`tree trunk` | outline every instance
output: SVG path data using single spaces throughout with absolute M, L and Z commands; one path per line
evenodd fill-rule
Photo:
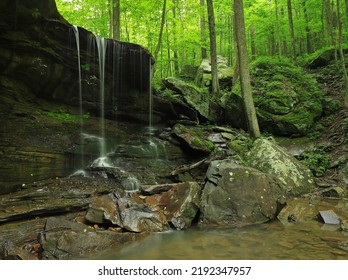
M 277 36 L 278 54 L 278 55 L 282 56 L 281 39 L 280 24 L 279 17 L 278 0 L 275 0 L 275 10 L 276 20 Z
M 200 26 L 201 38 L 201 42 L 202 46 L 201 47 L 201 51 L 202 59 L 208 58 L 207 57 L 206 41 L 205 30 L 205 19 L 204 12 L 203 12 L 205 8 L 205 0 L 200 0 L 201 10 Z
M 238 55 L 240 73 L 241 87 L 243 98 L 246 117 L 248 124 L 249 133 L 252 138 L 256 138 L 260 136 L 260 132 L 253 100 L 249 69 L 248 54 L 246 42 L 245 29 L 244 17 L 243 4 L 243 0 L 234 0 L 233 8 L 234 12 L 235 20 L 235 26 L 236 40 Z
M 165 23 L 166 13 L 166 0 L 163 0 L 162 16 L 161 21 L 160 29 L 158 39 L 157 45 L 155 50 L 154 55 L 155 62 L 157 63 L 158 55 L 161 48 L 162 43 L 163 33 Z M 155 73 L 156 68 L 156 64 L 154 66 L 153 73 Z
M 291 56 L 293 63 L 296 59 L 296 51 L 295 42 L 294 27 L 293 22 L 292 9 L 292 5 L 291 0 L 287 0 L 288 15 L 289 25 L 290 32 L 291 44 Z
M 112 27 L 113 39 L 118 40 L 120 40 L 121 31 L 120 20 L 120 0 L 112 0 Z
M 348 107 L 348 77 L 347 70 L 345 64 L 345 60 L 342 43 L 343 39 L 342 20 L 340 4 L 340 0 L 337 0 L 337 10 L 338 38 L 339 50 L 341 62 L 341 65 L 344 77 L 345 84 L 344 87 L 344 94 L 345 106 Z
M 346 23 L 348 27 L 348 0 L 345 0 L 345 5 L 346 19 Z
M 312 52 L 311 36 L 311 32 L 309 24 L 309 20 L 307 8 L 306 4 L 306 0 L 302 0 L 302 3 L 304 14 L 306 25 L 305 29 L 306 33 L 306 49 L 308 54 Z
M 179 58 L 177 46 L 177 24 L 176 26 L 177 12 L 178 0 L 173 0 L 173 4 L 174 4 L 172 9 L 174 21 L 173 22 L 173 34 L 174 48 L 173 52 L 174 60 L 174 67 L 175 75 L 178 75 L 180 71 L 179 68 Z
M 217 56 L 216 43 L 215 26 L 214 9 L 212 0 L 207 0 L 208 20 L 209 24 L 210 44 L 211 69 L 212 79 L 212 94 L 216 96 L 219 92 L 218 72 L 217 69 Z

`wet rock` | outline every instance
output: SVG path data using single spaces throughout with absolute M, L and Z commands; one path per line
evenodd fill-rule
M 45 231 L 40 236 L 40 243 L 43 249 L 42 256 L 43 259 L 79 259 L 88 258 L 89 255 L 96 254 L 102 250 L 112 248 L 119 249 L 127 243 L 143 238 L 145 234 L 127 233 L 120 233 L 108 230 L 97 230 L 88 226 L 59 218 L 52 217 L 47 220 Z
M 341 198 L 345 197 L 347 194 L 345 190 L 341 187 L 331 187 L 333 188 L 329 188 L 322 192 L 322 195 L 326 197 L 330 197 Z
M 278 204 L 280 196 L 280 189 L 279 182 L 272 177 L 255 169 L 239 165 L 227 160 L 222 161 L 213 161 L 210 165 L 206 175 L 207 181 L 204 187 L 201 199 L 201 222 L 204 224 L 209 224 L 241 226 L 266 222 L 275 218 L 278 212 Z
M 172 187 L 168 191 L 146 197 L 145 198 L 145 202 L 151 207 L 155 207 L 159 208 L 161 212 L 163 212 L 168 223 L 173 227 L 180 230 L 190 227 L 198 212 L 199 208 L 201 188 L 196 182 L 187 182 L 183 183 L 172 184 Z
M 162 213 L 155 209 L 147 206 L 140 200 L 136 200 L 130 195 L 120 192 L 114 193 L 99 197 L 95 197 L 90 204 L 85 218 L 90 222 L 104 225 L 109 225 L 111 224 L 122 228 L 125 230 L 135 232 L 160 232 L 168 229 L 168 225 Z
M 261 171 L 274 176 L 281 182 L 281 186 L 285 195 L 295 196 L 310 192 L 315 188 L 315 182 L 312 174 L 308 168 L 306 167 L 295 158 L 291 156 L 281 147 L 271 141 L 260 138 L 255 141 L 253 146 L 248 155 L 248 159 L 249 165 Z
M 319 211 L 319 214 L 321 218 L 325 224 L 340 225 L 340 220 L 336 213 L 332 210 L 326 210 L 324 211 Z
M 19 247 L 15 245 L 12 241 L 5 241 L 0 247 L 0 259 L 3 260 L 33 260 L 38 259 L 37 256 L 36 256 L 24 248 Z
M 173 187 L 173 184 L 161 184 L 157 185 L 145 185 L 141 186 L 140 190 L 142 194 L 147 195 L 151 195 L 160 193 L 165 192 L 169 190 Z
M 311 197 L 307 197 L 305 198 L 295 198 L 287 199 L 285 207 L 281 211 L 278 216 L 278 218 L 283 224 L 287 225 L 292 222 L 288 220 L 288 216 L 292 216 L 296 217 L 296 222 L 299 223 L 317 224 L 321 226 L 318 222 L 318 213 L 322 212 L 325 213 L 333 211 L 342 221 L 348 220 L 347 204 L 343 201 L 322 197 L 317 197 L 314 199 Z M 334 228 L 337 230 L 337 227 Z
M 39 217 L 45 217 L 53 215 L 75 212 L 87 209 L 92 197 L 102 194 L 110 192 L 118 185 L 113 181 L 100 179 L 98 180 L 87 178 L 82 179 L 55 179 L 43 181 L 27 186 L 28 188 L 15 193 L 0 196 L 0 223 L 18 220 L 24 220 Z

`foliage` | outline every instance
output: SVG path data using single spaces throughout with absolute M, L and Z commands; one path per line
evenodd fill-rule
M 62 110 L 63 111 L 52 111 L 40 110 L 38 113 L 42 115 L 46 116 L 58 121 L 72 123 L 79 123 L 81 120 L 80 116 L 76 115 L 73 115 Z M 87 119 L 89 118 L 89 114 L 84 114 L 82 117 L 85 119 Z
M 313 148 L 303 152 L 300 159 L 302 159 L 304 164 L 313 172 L 314 176 L 318 177 L 322 177 L 323 176 L 330 165 L 330 157 L 326 154 L 328 150 L 328 147 L 323 146 L 319 146 L 314 148 Z
M 198 24 L 201 17 L 207 18 L 207 10 L 205 6 L 201 6 L 199 0 L 167 0 L 166 21 L 162 44 L 157 63 L 160 78 L 180 74 L 176 72 L 184 65 L 198 65 L 201 60 L 201 47 L 209 49 L 208 31 L 207 24 L 204 32 L 206 39 L 202 39 Z M 290 34 L 286 0 L 273 0 L 244 0 L 245 16 L 249 52 L 252 53 L 252 58 L 263 56 L 290 56 Z M 320 53 L 334 46 L 336 41 L 337 20 L 332 22 L 327 22 L 327 19 L 336 17 L 337 9 L 335 0 L 328 9 L 329 13 L 325 18 L 325 3 L 331 1 L 305 0 L 292 0 L 294 29 L 296 41 L 297 62 L 303 64 L 314 58 Z M 161 20 L 161 11 L 163 0 L 120 0 L 121 22 L 121 40 L 141 44 L 154 53 L 159 34 L 159 27 Z M 111 7 L 114 0 L 56 0 L 57 6 L 61 14 L 71 23 L 85 28 L 98 35 L 108 37 L 111 32 Z M 223 0 L 219 1 L 213 1 L 215 13 L 217 50 L 219 55 L 225 56 L 232 65 L 235 59 L 232 24 L 233 15 L 232 6 L 232 0 Z M 348 21 L 343 21 L 345 29 L 348 28 Z M 341 11 L 345 9 L 342 3 Z

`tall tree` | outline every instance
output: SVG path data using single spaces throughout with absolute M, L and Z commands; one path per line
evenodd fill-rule
M 215 24 L 214 9 L 212 0 L 207 0 L 208 20 L 209 24 L 210 44 L 211 69 L 212 79 L 212 94 L 216 96 L 219 92 L 218 69 L 217 71 L 217 52 L 216 43 Z
M 201 51 L 202 59 L 208 58 L 207 57 L 206 41 L 205 28 L 206 24 L 205 23 L 205 18 L 204 14 L 206 13 L 202 12 L 205 10 L 205 0 L 200 0 L 201 12 L 200 24 L 201 40 Z
M 157 64 L 158 55 L 161 48 L 163 36 L 163 32 L 165 24 L 166 12 L 166 5 L 167 1 L 165 0 L 163 0 L 163 3 L 162 14 L 160 28 L 157 45 L 154 54 L 154 58 Z M 154 67 L 154 71 L 155 73 L 155 69 Z
M 249 133 L 252 138 L 256 138 L 260 136 L 260 132 L 253 100 L 252 94 L 252 90 L 251 86 L 249 65 L 245 31 L 244 15 L 243 0 L 234 0 L 233 7 L 235 22 L 236 43 L 237 47 L 238 55 L 237 55 L 239 62 L 240 81 L 244 104 L 245 111 L 248 125 Z
M 292 8 L 292 4 L 291 0 L 287 0 L 288 15 L 289 25 L 290 32 L 291 44 L 291 57 L 294 62 L 296 59 L 296 52 L 295 41 L 294 26 L 293 21 Z
M 120 0 L 112 0 L 112 27 L 111 25 L 112 33 L 112 38 L 116 40 L 120 40 L 121 34 L 120 15 Z
M 278 0 L 275 0 L 275 9 L 276 21 L 277 37 L 278 55 L 282 56 L 281 39 L 280 24 L 279 17 L 279 13 Z
M 347 108 L 348 106 L 348 77 L 347 70 L 345 64 L 345 60 L 342 43 L 343 40 L 342 21 L 341 11 L 340 0 L 338 0 L 336 1 L 337 5 L 337 10 L 338 30 L 338 40 L 340 57 L 341 61 L 341 65 L 343 73 L 345 83 L 344 86 L 344 94 L 345 104 Z

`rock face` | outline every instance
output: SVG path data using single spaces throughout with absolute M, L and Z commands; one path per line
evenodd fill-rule
M 268 140 L 260 138 L 254 142 L 254 145 L 248 155 L 249 165 L 268 174 L 275 176 L 281 183 L 283 194 L 293 196 L 300 195 L 314 190 L 315 184 L 313 176 L 309 169 L 303 165 L 296 159 L 288 154 L 285 150 L 276 144 Z
M 103 224 L 110 222 L 112 225 L 120 227 L 128 231 L 135 232 L 160 232 L 170 229 L 165 219 L 163 214 L 134 199 L 130 196 L 120 193 L 114 193 L 104 196 L 95 198 L 90 205 L 85 218 L 92 223 Z
M 181 80 L 173 77 L 164 79 L 164 85 L 182 98 L 184 102 L 190 106 L 197 111 L 201 118 L 201 120 L 208 120 L 212 122 L 216 122 L 219 121 L 221 113 L 221 109 L 218 105 L 213 102 L 207 93 L 199 92 L 196 88 Z
M 242 166 L 227 160 L 221 161 L 212 161 L 207 172 L 207 182 L 204 187 L 201 200 L 201 223 L 211 225 L 241 226 L 266 222 L 275 218 L 278 212 L 278 200 L 280 197 L 280 189 L 279 182 L 272 177 L 255 169 Z
M 75 160 L 79 143 L 79 94 L 78 53 L 72 25 L 65 21 L 58 12 L 54 0 L 42 1 L 23 0 L 19 1 L 4 0 L 0 5 L 0 39 L 1 43 L 0 50 L 0 117 L 2 121 L 0 128 L 0 194 L 17 190 L 24 184 L 53 177 L 66 176 L 71 168 L 70 163 Z M 149 95 L 150 83 L 150 66 L 152 59 L 148 51 L 138 45 L 105 40 L 106 49 L 105 66 L 105 115 L 129 121 L 148 122 L 148 98 L 142 98 Z M 100 76 L 96 37 L 85 29 L 78 28 L 80 45 L 82 104 L 84 116 L 88 118 L 100 115 Z M 99 131 L 95 126 L 90 130 Z M 72 115 L 76 119 L 66 119 Z

